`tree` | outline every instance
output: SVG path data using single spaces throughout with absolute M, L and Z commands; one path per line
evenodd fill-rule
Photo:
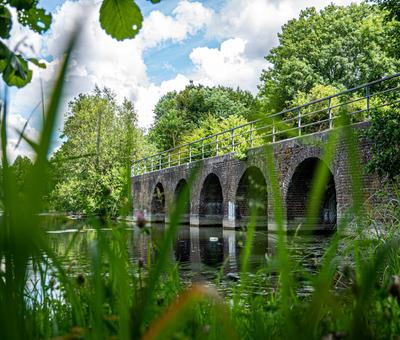
M 197 129 L 196 128 L 182 136 L 182 144 L 192 144 L 192 149 L 191 154 L 193 159 L 201 159 L 204 154 L 204 157 L 208 157 L 217 155 L 216 150 L 216 139 L 205 140 L 204 142 L 196 142 L 208 136 L 220 133 L 219 136 L 218 149 L 220 154 L 231 152 L 233 151 L 232 140 L 232 133 L 231 129 L 240 126 L 244 125 L 248 122 L 244 117 L 236 114 L 233 114 L 227 117 L 216 117 L 212 115 L 207 116 Z M 237 129 L 234 139 L 234 146 L 235 156 L 238 158 L 242 158 L 246 156 L 246 152 L 251 146 L 249 141 L 250 137 L 250 125 L 245 126 Z M 254 140 L 253 147 L 261 145 L 262 141 L 258 139 L 257 133 L 253 130 L 252 137 Z M 182 157 L 187 157 L 186 153 L 188 148 L 184 149 Z
M 392 181 L 400 178 L 400 110 L 400 106 L 396 105 L 395 107 L 389 106 L 377 109 L 371 111 L 371 119 L 366 134 L 371 142 L 372 158 L 367 167 L 370 172 L 376 172 L 379 176 L 387 178 Z
M 376 3 L 383 9 L 387 11 L 387 15 L 386 15 L 389 20 L 394 19 L 398 21 L 400 21 L 400 4 L 398 0 L 372 0 L 372 2 Z
M 385 11 L 385 18 L 387 22 L 394 21 L 400 22 L 400 2 L 397 0 L 373 0 L 370 2 L 376 3 L 379 7 Z M 400 24 L 396 24 L 393 32 L 393 36 L 395 40 L 394 53 L 398 58 L 400 55 Z
M 50 197 L 52 206 L 56 210 L 116 216 L 127 202 L 129 188 L 126 187 L 127 179 L 130 175 L 130 164 L 134 159 L 142 157 L 147 146 L 143 133 L 137 126 L 137 117 L 132 103 L 126 99 L 121 105 L 117 104 L 114 94 L 108 89 L 101 90 L 96 88 L 92 94 L 81 94 L 70 103 L 61 137 L 66 140 L 52 158 L 56 185 Z
M 315 85 L 328 85 L 337 88 L 350 88 L 398 71 L 400 66 L 400 60 L 393 55 L 394 41 L 392 32 L 398 27 L 398 23 L 385 21 L 385 14 L 379 8 L 363 3 L 359 5 L 353 4 L 347 7 L 341 7 L 333 5 L 328 6 L 318 13 L 313 7 L 301 12 L 299 18 L 291 20 L 282 27 L 282 31 L 279 35 L 279 46 L 272 49 L 266 58 L 272 65 L 269 69 L 263 70 L 259 90 L 259 94 L 264 110 L 273 113 L 288 107 L 299 92 L 308 94 Z
M 12 166 L 16 180 L 17 188 L 19 193 L 21 193 L 26 192 L 27 188 L 29 185 L 28 179 L 28 175 L 32 168 L 33 164 L 31 160 L 28 157 L 24 156 L 18 156 L 15 160 Z
M 150 130 L 149 137 L 152 142 L 161 150 L 166 150 L 175 147 L 182 142 L 182 137 L 196 128 L 201 127 L 210 115 L 219 118 L 226 118 L 232 115 L 240 116 L 250 120 L 258 109 L 258 104 L 256 99 L 252 96 L 250 92 L 238 89 L 234 90 L 223 86 L 213 87 L 207 87 L 200 85 L 195 86 L 191 84 L 182 91 L 178 93 L 174 91 L 168 93 L 161 98 L 155 107 L 154 111 L 155 115 L 155 122 Z

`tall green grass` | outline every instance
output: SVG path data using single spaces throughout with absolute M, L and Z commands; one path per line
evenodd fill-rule
M 344 114 L 339 127 L 331 132 L 325 147 L 322 159 L 328 165 L 332 162 L 339 138 L 344 141 L 351 175 L 352 204 L 340 221 L 316 273 L 310 273 L 292 258 L 287 242 L 284 221 L 284 209 L 271 145 L 264 148 L 267 166 L 269 191 L 278 238 L 276 255 L 258 274 L 249 276 L 248 271 L 257 217 L 257 209 L 253 207 L 241 263 L 240 279 L 231 300 L 223 296 L 213 287 L 201 285 L 183 286 L 180 282 L 177 265 L 171 262 L 170 256 L 180 220 L 185 211 L 189 190 L 196 178 L 198 168 L 193 169 L 188 184 L 172 208 L 169 218 L 170 222 L 160 243 L 150 242 L 146 260 L 133 263 L 130 259 L 128 247 L 132 234 L 126 225 L 115 226 L 113 222 L 91 218 L 85 222 L 93 231 L 88 235 L 90 272 L 83 274 L 66 268 L 59 255 L 51 249 L 39 214 L 42 210 L 49 164 L 48 160 L 70 55 L 76 40 L 75 35 L 69 45 L 45 118 L 39 141 L 35 143 L 22 135 L 36 153 L 34 166 L 29 175 L 30 184 L 22 196 L 16 192 L 15 175 L 9 164 L 6 150 L 8 143 L 7 133 L 8 103 L 6 93 L 2 113 L 1 125 L 3 206 L 4 210 L 0 227 L 0 337 L 6 339 L 50 338 L 71 339 L 139 339 L 187 339 L 219 339 L 223 338 L 266 339 L 285 338 L 289 339 L 354 338 L 392 338 L 400 335 L 400 288 L 395 280 L 388 291 L 391 276 L 400 272 L 398 232 L 399 219 L 390 219 L 384 223 L 393 223 L 389 239 L 384 234 L 378 242 L 364 235 L 371 222 L 363 208 L 361 174 L 357 137 Z M 315 221 L 328 177 L 327 167 L 321 164 L 316 171 L 308 208 L 307 219 L 309 224 Z M 245 286 L 252 284 L 260 284 L 277 274 L 277 285 L 265 296 L 249 293 Z M 304 298 L 297 294 L 302 282 L 299 278 L 299 271 L 313 287 L 312 293 Z M 61 256 L 67 257 L 77 239 L 77 233 Z M 141 234 L 153 233 L 148 227 L 141 226 Z M 130 195 L 130 179 L 128 175 L 126 182 L 127 194 Z M 351 259 L 350 267 L 342 264 L 347 257 Z M 346 288 L 334 289 L 338 280 Z M 101 231 L 105 227 L 112 227 L 109 233 Z

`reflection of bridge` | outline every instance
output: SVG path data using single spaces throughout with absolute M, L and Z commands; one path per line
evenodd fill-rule
M 190 191 L 190 200 L 187 205 L 185 220 L 193 225 L 211 225 L 222 224 L 224 228 L 237 228 L 249 222 L 250 210 L 257 212 L 257 225 L 274 229 L 272 213 L 273 209 L 272 195 L 268 179 L 265 150 L 261 145 L 268 143 L 272 145 L 272 151 L 284 205 L 287 229 L 293 228 L 304 221 L 311 184 L 316 168 L 322 158 L 323 151 L 332 129 L 337 126 L 340 114 L 346 113 L 356 130 L 363 130 L 371 110 L 379 110 L 386 109 L 398 103 L 398 95 L 400 75 L 395 75 L 325 98 L 264 118 L 171 150 L 140 160 L 134 164 L 133 189 L 135 209 L 142 209 L 154 221 L 163 221 L 167 218 L 171 204 L 183 189 L 195 164 L 201 163 L 200 170 Z M 331 164 L 320 163 L 328 170 L 329 178 L 323 197 L 316 223 L 321 228 L 325 230 L 334 227 L 338 218 L 342 216 L 351 202 L 351 180 L 344 139 L 339 139 L 335 146 L 336 151 Z M 359 174 L 363 180 L 363 188 L 366 195 L 371 194 L 378 184 L 376 177 L 365 174 Z M 369 160 L 370 143 L 359 136 L 359 148 L 363 165 Z M 240 160 L 236 155 L 246 155 Z M 258 208 L 252 209 L 255 204 Z

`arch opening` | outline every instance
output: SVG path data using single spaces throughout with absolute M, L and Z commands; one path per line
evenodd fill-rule
M 256 216 L 256 226 L 259 228 L 267 228 L 268 224 L 268 205 L 267 186 L 265 178 L 260 169 L 254 166 L 251 166 L 245 171 L 240 180 L 237 189 L 235 199 L 235 214 L 236 228 L 245 227 L 248 225 L 253 214 Z
M 300 226 L 305 230 L 311 230 L 318 233 L 325 232 L 331 232 L 335 230 L 337 219 L 337 204 L 335 183 L 333 175 L 325 163 L 322 163 L 328 172 L 328 180 L 323 193 L 316 219 L 314 221 L 310 221 L 310 225 L 306 225 L 306 218 L 307 210 L 311 194 L 313 180 L 318 166 L 321 160 L 313 157 L 305 160 L 297 166 L 289 185 L 286 199 L 287 215 L 287 221 L 288 231 L 296 229 Z
M 163 185 L 161 183 L 157 183 L 153 192 L 151 203 L 151 221 L 154 222 L 164 222 L 165 220 L 165 193 Z
M 189 192 L 189 190 L 187 182 L 185 179 L 181 179 L 178 183 L 175 189 L 174 196 L 174 202 L 177 202 L 178 199 L 182 193 L 186 190 Z M 186 224 L 190 223 L 190 196 L 189 194 L 185 201 L 185 210 L 181 218 L 181 223 Z
M 203 225 L 212 226 L 222 226 L 223 216 L 223 199 L 222 188 L 219 179 L 216 174 L 210 173 L 206 178 L 203 184 L 200 195 L 199 210 L 199 224 L 205 226 Z

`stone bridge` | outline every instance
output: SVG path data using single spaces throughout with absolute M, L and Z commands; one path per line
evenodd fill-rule
M 134 209 L 143 210 L 147 218 L 152 221 L 168 221 L 168 216 L 177 197 L 184 187 L 188 185 L 188 179 L 194 167 L 200 165 L 199 170 L 192 186 L 189 190 L 190 196 L 182 222 L 197 226 L 219 225 L 226 229 L 235 229 L 245 226 L 254 212 L 257 216 L 257 227 L 275 230 L 276 226 L 274 222 L 272 193 L 268 177 L 265 150 L 262 146 L 248 150 L 246 158 L 241 160 L 235 158 L 232 153 L 203 160 L 159 170 L 132 177 L 132 186 L 134 201 Z M 325 145 L 332 129 L 302 137 L 295 138 L 271 144 L 282 200 L 287 231 L 292 231 L 305 221 L 307 203 L 314 174 L 317 166 L 322 160 Z M 330 231 L 334 229 L 338 220 L 343 217 L 351 203 L 351 181 L 345 142 L 340 138 L 335 146 L 336 150 L 331 164 L 322 163 L 329 171 L 329 180 L 323 196 L 317 221 L 313 222 L 319 231 Z M 376 177 L 365 172 L 359 174 L 362 178 L 365 199 L 372 195 L 379 184 Z M 370 156 L 370 141 L 358 136 L 359 141 L 358 145 L 363 168 L 368 161 Z M 365 128 L 366 122 L 353 126 L 356 131 L 361 131 Z

